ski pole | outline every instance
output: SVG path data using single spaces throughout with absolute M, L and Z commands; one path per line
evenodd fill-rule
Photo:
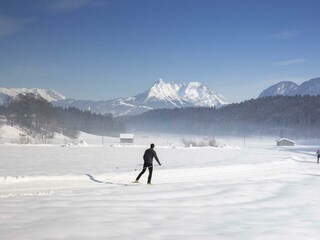
M 158 165 L 155 165 L 151 166 L 143 167 L 142 170 L 145 169 L 153 167 L 158 167 Z M 126 170 L 121 169 L 121 171 L 133 171 L 133 170 L 130 169 Z M 116 170 L 118 171 L 120 169 L 117 165 Z M 135 168 L 134 171 L 138 171 L 137 170 L 139 169 Z M 141 163 L 140 165 L 142 165 Z

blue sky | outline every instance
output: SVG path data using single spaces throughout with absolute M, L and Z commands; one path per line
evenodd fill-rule
M 70 98 L 100 100 L 134 95 L 148 89 L 159 77 L 168 82 L 180 82 L 199 81 L 225 96 L 228 101 L 234 102 L 257 97 L 263 89 L 282 80 L 290 80 L 300 83 L 311 78 L 320 76 L 320 0 L 279 0 L 275 1 L 249 0 L 121 0 L 0 0 L 0 87 L 34 87 L 55 89 Z

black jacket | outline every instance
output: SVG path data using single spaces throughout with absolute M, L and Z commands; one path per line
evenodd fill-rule
M 161 164 L 154 149 L 150 148 L 146 150 L 143 157 L 144 161 L 145 164 L 152 165 L 153 163 L 153 158 L 155 158 L 159 165 Z

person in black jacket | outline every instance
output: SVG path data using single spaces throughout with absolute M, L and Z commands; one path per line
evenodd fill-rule
M 154 157 L 160 166 L 161 166 L 161 164 L 154 149 L 155 145 L 152 143 L 150 146 L 150 148 L 146 150 L 143 157 L 144 161 L 143 169 L 137 177 L 135 181 L 135 183 L 138 183 L 140 178 L 145 172 L 148 167 L 149 173 L 148 180 L 148 184 L 151 184 L 151 181 L 153 169 L 153 159 Z
M 320 150 L 318 150 L 316 154 L 317 158 L 317 162 L 319 165 L 320 152 Z

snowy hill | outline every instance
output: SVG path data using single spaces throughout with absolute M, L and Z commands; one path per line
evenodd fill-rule
M 1 139 L 18 139 L 20 134 L 25 134 L 25 133 L 16 127 L 5 125 L 1 125 L 0 128 L 0 135 Z
M 38 137 L 40 136 L 33 136 L 29 134 L 28 133 L 27 129 L 23 129 L 20 127 L 16 125 L 12 126 L 7 125 L 0 122 L 0 144 L 32 144 L 36 145 L 47 144 L 52 144 L 57 145 L 69 143 L 76 144 L 78 144 L 82 141 L 77 139 L 72 139 L 60 133 L 54 132 L 54 134 L 52 138 L 45 139 L 41 138 Z
M 22 88 L 0 88 L 0 105 L 4 105 L 8 104 L 9 100 L 12 98 L 14 98 L 20 94 L 26 94 L 31 93 L 37 96 L 39 96 L 45 99 L 50 102 L 52 102 L 65 99 L 65 96 L 53 90 L 48 89 L 30 88 L 32 89 Z
M 311 95 L 313 96 L 320 95 L 320 77 L 318 78 L 314 78 L 304 82 L 294 91 L 294 95 Z
M 274 96 L 281 95 L 289 95 L 298 88 L 298 85 L 296 83 L 289 81 L 283 81 L 271 86 L 262 92 L 259 96 L 260 97 Z
M 260 97 L 264 97 L 280 95 L 288 96 L 301 95 L 308 95 L 315 96 L 320 95 L 320 77 L 316 78 L 314 78 L 304 82 L 300 85 L 297 85 L 296 83 L 288 81 L 280 82 L 270 87 L 263 91 L 262 92 L 259 96 Z
M 128 115 L 135 115 L 153 109 L 183 107 L 192 107 L 196 106 L 207 107 L 219 107 L 228 104 L 222 95 L 215 92 L 199 82 L 192 82 L 180 84 L 172 83 L 167 83 L 160 79 L 161 80 L 156 81 L 151 88 L 144 92 L 128 98 L 121 98 L 105 101 L 92 101 L 68 99 L 55 102 L 55 105 L 66 107 L 70 106 L 85 110 L 90 110 L 97 113 L 103 113 L 101 114 L 111 113 L 115 116 Z

